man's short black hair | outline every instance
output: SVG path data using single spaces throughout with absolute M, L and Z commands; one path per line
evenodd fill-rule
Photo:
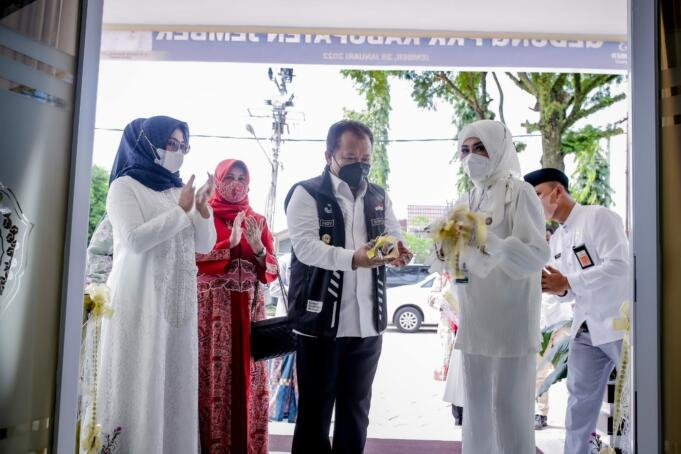
M 342 120 L 335 123 L 329 128 L 326 141 L 326 150 L 332 154 L 336 151 L 340 144 L 340 140 L 342 135 L 347 132 L 350 132 L 359 137 L 368 137 L 372 146 L 373 146 L 374 142 L 373 134 L 370 128 L 361 122 L 353 120 Z

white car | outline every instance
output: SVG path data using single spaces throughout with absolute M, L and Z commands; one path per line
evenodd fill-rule
M 439 273 L 433 273 L 415 284 L 403 285 L 395 287 L 389 287 L 387 290 L 387 302 L 388 320 L 402 332 L 417 332 L 422 325 L 437 325 L 440 319 L 440 315 L 439 311 L 430 306 L 428 302 L 431 291 L 436 279 L 440 279 Z

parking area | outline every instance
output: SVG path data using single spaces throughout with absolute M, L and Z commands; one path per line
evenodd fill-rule
M 438 365 L 441 355 L 439 340 L 434 327 L 423 329 L 416 333 L 402 333 L 391 327 L 384 335 L 383 350 L 373 388 L 373 395 L 368 432 L 369 438 L 420 440 L 461 440 L 461 428 L 455 426 L 449 405 L 441 400 L 444 383 L 433 379 L 433 371 Z M 563 423 L 567 394 L 564 384 L 560 383 L 551 388 L 550 399 L 549 428 L 536 432 L 537 446 L 546 454 L 558 454 L 563 452 L 564 427 Z M 289 435 L 293 433 L 293 425 L 286 423 L 270 423 L 270 433 L 277 435 Z

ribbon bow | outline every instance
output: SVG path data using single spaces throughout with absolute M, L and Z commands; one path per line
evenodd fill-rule
M 90 284 L 86 289 L 86 293 L 84 299 L 84 304 L 86 312 L 90 314 L 95 318 L 103 318 L 101 317 L 110 318 L 113 314 L 113 309 L 110 304 L 111 298 L 109 288 L 104 284 Z

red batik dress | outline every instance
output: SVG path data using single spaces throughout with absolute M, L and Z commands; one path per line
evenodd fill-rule
M 268 384 L 266 362 L 254 362 L 250 355 L 250 322 L 265 319 L 264 285 L 277 277 L 277 263 L 272 251 L 272 237 L 266 225 L 263 230 L 262 241 L 266 248 L 265 267 L 259 266 L 253 253 L 244 236 L 236 247 L 229 247 L 233 216 L 219 216 L 219 210 L 215 210 L 215 220 L 218 240 L 213 251 L 205 255 L 196 255 L 199 268 L 198 284 L 199 374 L 199 415 L 201 446 L 202 453 L 268 454 Z M 254 213 L 248 207 L 248 214 L 262 220 L 261 216 Z M 254 300 L 254 291 L 257 287 L 258 294 Z

